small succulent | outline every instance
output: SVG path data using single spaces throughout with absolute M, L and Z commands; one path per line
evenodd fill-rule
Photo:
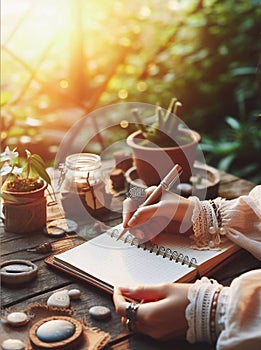
M 137 128 L 142 132 L 144 139 L 141 143 L 143 145 L 156 145 L 160 147 L 174 147 L 183 142 L 188 142 L 187 137 L 183 135 L 179 135 L 179 119 L 177 115 L 177 109 L 183 105 L 176 98 L 172 98 L 170 103 L 166 112 L 164 113 L 162 108 L 159 106 L 157 106 L 155 111 L 156 119 L 154 123 L 150 125 L 143 124 L 141 119 L 137 108 L 132 111 L 136 124 Z M 176 143 L 178 139 L 178 144 Z M 186 139 L 185 141 L 184 136 Z
M 43 186 L 43 179 L 47 184 L 51 185 L 51 180 L 45 168 L 45 164 L 43 160 L 39 155 L 35 154 L 31 154 L 31 152 L 26 149 L 26 159 L 19 157 L 19 153 L 15 149 L 11 150 L 7 146 L 5 151 L 0 154 L 0 174 L 4 180 L 1 190 L 5 190 L 13 192 L 26 192 L 40 188 Z M 3 192 L 0 196 L 4 197 Z

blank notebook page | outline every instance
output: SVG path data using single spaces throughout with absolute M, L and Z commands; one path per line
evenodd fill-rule
M 55 256 L 56 260 L 65 262 L 70 265 L 75 267 L 113 286 L 121 286 L 143 284 L 151 285 L 166 282 L 172 282 L 179 279 L 195 268 L 189 267 L 155 254 L 125 243 L 121 240 L 117 241 L 106 233 L 70 250 Z

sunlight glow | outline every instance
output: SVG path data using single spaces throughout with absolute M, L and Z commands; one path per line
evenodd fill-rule
M 168 4 L 168 8 L 172 11 L 178 11 L 186 8 L 191 5 L 191 3 L 194 1 L 190 0 L 169 0 L 167 6 Z
M 128 96 L 128 91 L 125 89 L 121 89 L 118 93 L 118 97 L 121 99 L 126 99 Z
M 142 81 L 141 81 L 137 83 L 137 90 L 141 92 L 143 92 L 147 90 L 148 86 L 146 82 Z
M 158 11 L 161 7 L 160 0 L 146 1 L 145 4 L 136 0 L 132 2 L 125 0 L 116 0 L 111 3 L 106 0 L 2 0 L 2 11 L 1 16 L 3 29 L 1 33 L 4 54 L 1 84 L 8 89 L 21 89 L 27 85 L 33 97 L 37 95 L 33 105 L 43 110 L 51 107 L 54 100 L 59 99 L 61 94 L 69 95 L 72 100 L 82 99 L 86 92 L 103 86 L 111 88 L 120 100 L 125 100 L 130 96 L 128 84 L 124 86 L 115 79 L 106 80 L 111 76 L 116 76 L 116 64 L 125 75 L 136 76 L 149 56 L 153 57 L 155 49 L 153 42 L 156 37 L 154 25 L 163 15 Z M 160 69 L 160 60 L 166 61 L 163 52 L 158 58 L 158 63 L 151 62 L 147 65 L 148 76 L 157 76 Z M 135 82 L 133 88 L 138 92 L 144 92 L 150 90 L 146 79 Z M 183 5 L 183 1 L 169 0 L 166 5 L 172 9 Z M 107 102 L 106 91 L 103 91 L 102 100 Z M 30 98 L 30 94 L 26 92 L 21 96 Z M 10 99 L 18 103 L 13 93 Z M 194 0 L 184 0 L 185 4 Z M 166 17 L 167 22 L 173 20 Z M 139 57 L 139 51 L 144 53 Z
M 151 9 L 147 6 L 143 6 L 140 10 L 138 16 L 139 14 L 139 18 L 144 19 L 148 18 L 151 14 Z
M 126 120 L 122 120 L 120 123 L 120 125 L 124 130 L 124 128 L 128 128 L 129 124 L 130 123 Z
M 69 83 L 68 80 L 64 79 L 63 79 L 61 80 L 60 80 L 59 84 L 62 89 L 65 89 L 69 87 Z
M 44 47 L 55 35 L 58 35 L 60 39 L 67 34 L 68 12 L 68 0 L 56 0 L 55 2 L 50 0 L 39 0 L 33 1 L 25 0 L 21 1 L 13 0 L 2 0 L 2 24 L 3 28 L 2 35 L 2 42 L 5 42 L 12 33 L 14 27 L 14 23 L 20 25 L 19 30 L 12 34 L 16 44 L 16 48 L 20 48 L 27 47 L 27 50 Z M 12 16 L 12 21 L 10 21 L 10 16 Z

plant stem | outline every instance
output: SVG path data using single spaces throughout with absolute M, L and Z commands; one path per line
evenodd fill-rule
M 177 109 L 178 111 L 178 107 L 182 107 L 182 103 L 178 101 L 175 103 L 173 114 L 174 112 L 174 115 L 178 116 Z
M 164 128 L 164 122 L 162 112 L 162 108 L 159 106 L 157 106 L 156 112 L 157 118 L 158 128 L 160 129 Z
M 170 103 L 168 107 L 168 109 L 165 116 L 165 122 L 168 123 L 170 118 L 170 116 L 173 112 L 173 109 L 176 103 L 177 99 L 178 98 L 172 98 Z
M 147 131 L 145 126 L 143 124 L 138 113 L 138 108 L 137 110 L 136 108 L 132 110 L 132 113 L 135 121 L 138 127 L 142 132 L 142 133 L 146 133 L 146 131 Z

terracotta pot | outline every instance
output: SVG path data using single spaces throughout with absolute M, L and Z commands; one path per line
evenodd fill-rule
M 41 188 L 33 191 L 27 192 L 13 192 L 4 190 L 3 193 L 10 195 L 16 198 L 19 202 L 15 203 L 4 200 L 3 207 L 3 213 L 5 217 L 4 222 L 6 232 L 19 233 L 28 233 L 37 231 L 41 231 L 46 224 L 46 206 L 45 189 L 47 188 L 47 184 L 44 184 Z
M 192 170 L 195 158 L 197 147 L 200 140 L 200 135 L 195 131 L 187 129 L 179 130 L 191 138 L 191 142 L 180 146 L 163 148 L 157 147 L 149 147 L 140 145 L 140 142 L 145 139 L 140 131 L 135 132 L 128 136 L 127 143 L 132 148 L 134 164 L 140 179 L 148 186 L 154 185 L 158 185 L 160 181 L 175 164 L 179 164 L 183 167 L 183 172 L 180 178 L 181 182 L 188 182 L 192 174 Z

